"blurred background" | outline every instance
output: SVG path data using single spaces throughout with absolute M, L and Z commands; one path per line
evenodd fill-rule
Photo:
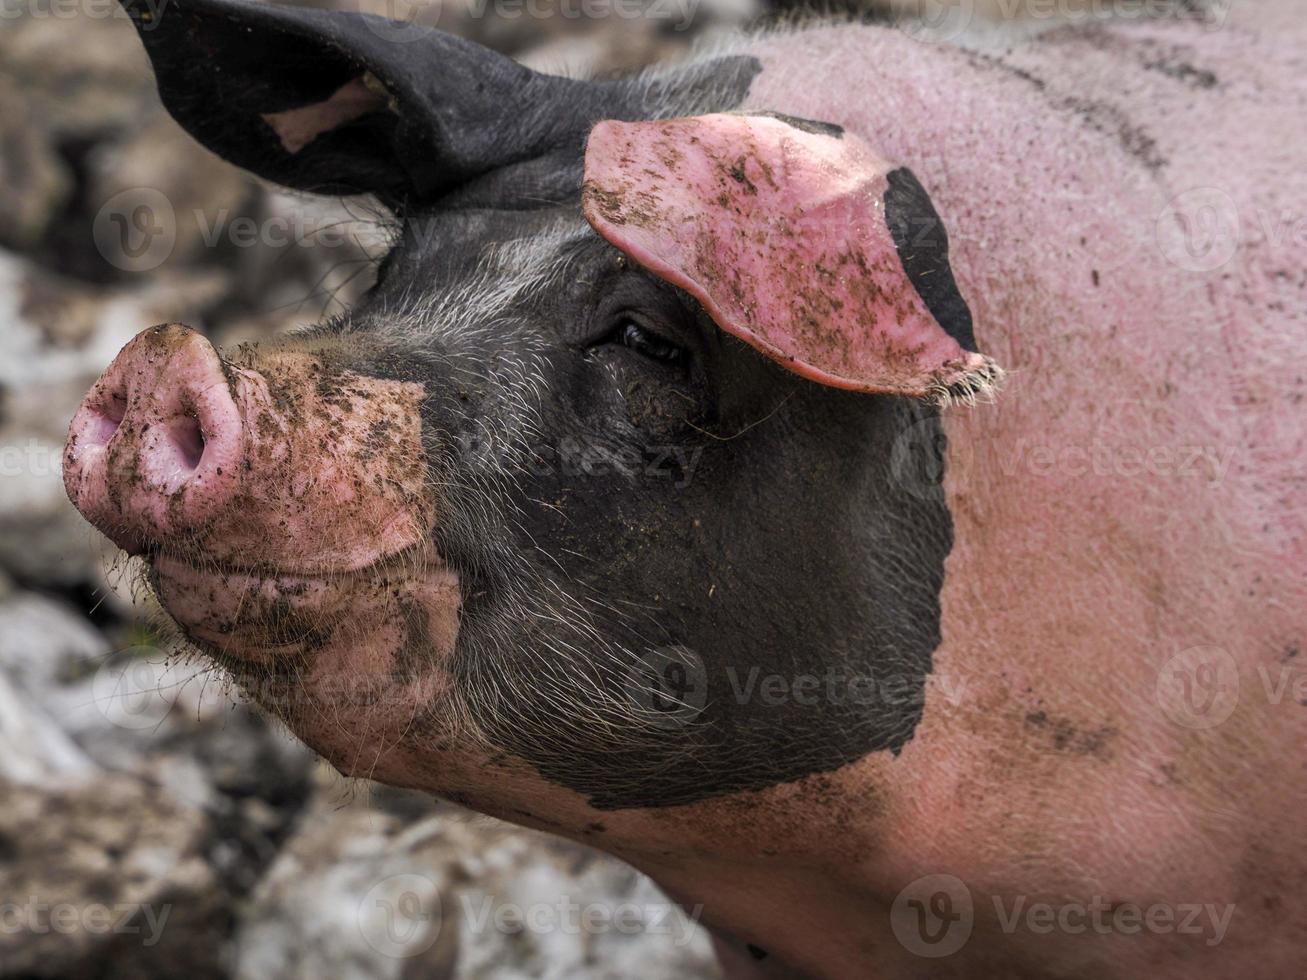
M 253 710 L 221 678 L 175 657 L 139 575 L 72 511 L 61 486 L 60 459 L 66 424 L 85 391 L 132 334 L 151 324 L 182 320 L 222 344 L 265 336 L 339 311 L 368 286 L 386 234 L 368 203 L 291 196 L 234 170 L 191 141 L 160 108 L 142 46 L 113 0 L 0 0 L 0 976 L 93 977 L 675 977 L 717 977 L 708 939 L 646 880 L 613 859 L 411 794 L 345 780 Z M 323 0 L 322 5 L 368 11 L 455 31 L 546 71 L 609 74 L 680 56 L 715 35 L 792 11 L 757 0 Z M 942 0 L 923 0 L 938 29 L 971 29 L 999 12 L 1023 16 L 1020 0 L 957 0 L 963 19 Z M 873 17 L 918 6 L 917 0 L 837 0 L 829 8 Z M 1107 0 L 1061 0 L 1058 11 L 1103 10 Z

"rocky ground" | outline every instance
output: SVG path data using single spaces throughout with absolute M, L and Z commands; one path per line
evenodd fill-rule
M 136 33 L 109 0 L 0 0 L 0 975 L 63 977 L 623 977 L 715 977 L 708 940 L 643 878 L 612 859 L 413 795 L 342 781 L 211 674 L 177 656 L 138 574 L 81 521 L 64 498 L 59 463 L 65 427 L 83 393 L 124 342 L 146 325 L 175 320 L 194 325 L 221 342 L 264 336 L 336 311 L 365 287 L 387 234 L 384 218 L 365 203 L 287 196 L 236 171 L 197 146 L 161 111 Z M 326 0 L 437 24 L 498 48 L 542 70 L 611 72 L 678 56 L 692 43 L 758 16 L 761 0 L 658 4 L 663 16 L 579 18 L 582 2 L 537 0 L 534 15 L 494 16 L 499 5 L 478 0 Z M 106 217 L 144 206 L 161 219 L 163 232 L 143 251 L 123 252 Z M 251 244 L 234 233 L 242 219 L 261 231 Z

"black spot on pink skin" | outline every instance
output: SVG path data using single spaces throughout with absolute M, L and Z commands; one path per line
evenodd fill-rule
M 1079 755 L 1108 759 L 1112 757 L 1112 744 L 1118 734 L 1117 730 L 1110 726 L 1099 726 L 1091 728 L 1081 728 L 1066 719 L 1053 717 L 1042 709 L 1025 714 L 1025 725 L 1030 731 L 1041 733 L 1048 737 L 1054 750 Z
M 949 245 L 946 229 L 927 192 L 909 169 L 901 167 L 888 174 L 889 186 L 884 197 L 886 219 L 907 276 L 929 311 L 941 326 L 965 351 L 977 352 L 972 315 L 956 284 L 949 260 Z
M 838 139 L 844 138 L 844 128 L 837 124 L 825 121 L 813 120 L 777 112 L 762 112 L 754 114 L 774 118 L 802 131 L 815 134 L 828 136 Z

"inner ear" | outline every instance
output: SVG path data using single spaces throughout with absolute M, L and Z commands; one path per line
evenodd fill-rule
M 367 29 L 359 17 L 337 21 L 319 11 L 215 0 L 170 0 L 164 13 L 155 15 L 148 4 L 124 1 L 151 58 L 160 95 L 166 108 L 196 139 L 235 164 L 275 182 L 302 190 L 335 194 L 373 192 L 392 202 L 410 195 L 411 174 L 401 158 L 404 137 L 385 84 L 354 51 L 349 40 Z
M 382 111 L 387 108 L 388 95 L 379 81 L 368 72 L 340 86 L 328 99 L 302 107 L 271 113 L 261 113 L 261 118 L 274 130 L 287 153 L 296 154 L 319 136 L 369 113 Z

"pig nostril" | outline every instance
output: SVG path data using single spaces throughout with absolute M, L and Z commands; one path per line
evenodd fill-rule
M 190 471 L 197 468 L 203 455 L 205 447 L 205 440 L 198 419 L 190 416 L 184 416 L 173 425 L 170 433 L 184 463 Z
M 109 416 L 101 413 L 96 413 L 92 416 L 91 425 L 87 431 L 85 441 L 94 446 L 105 446 L 112 438 L 118 427 L 118 421 L 113 419 Z
M 191 416 L 184 416 L 173 426 L 171 434 L 185 464 L 189 469 L 193 470 L 198 466 L 203 454 L 205 446 L 205 440 L 198 419 Z
M 110 397 L 101 407 L 92 411 L 90 428 L 87 432 L 85 441 L 94 446 L 105 446 L 112 439 L 126 414 L 126 400 L 118 396 Z

